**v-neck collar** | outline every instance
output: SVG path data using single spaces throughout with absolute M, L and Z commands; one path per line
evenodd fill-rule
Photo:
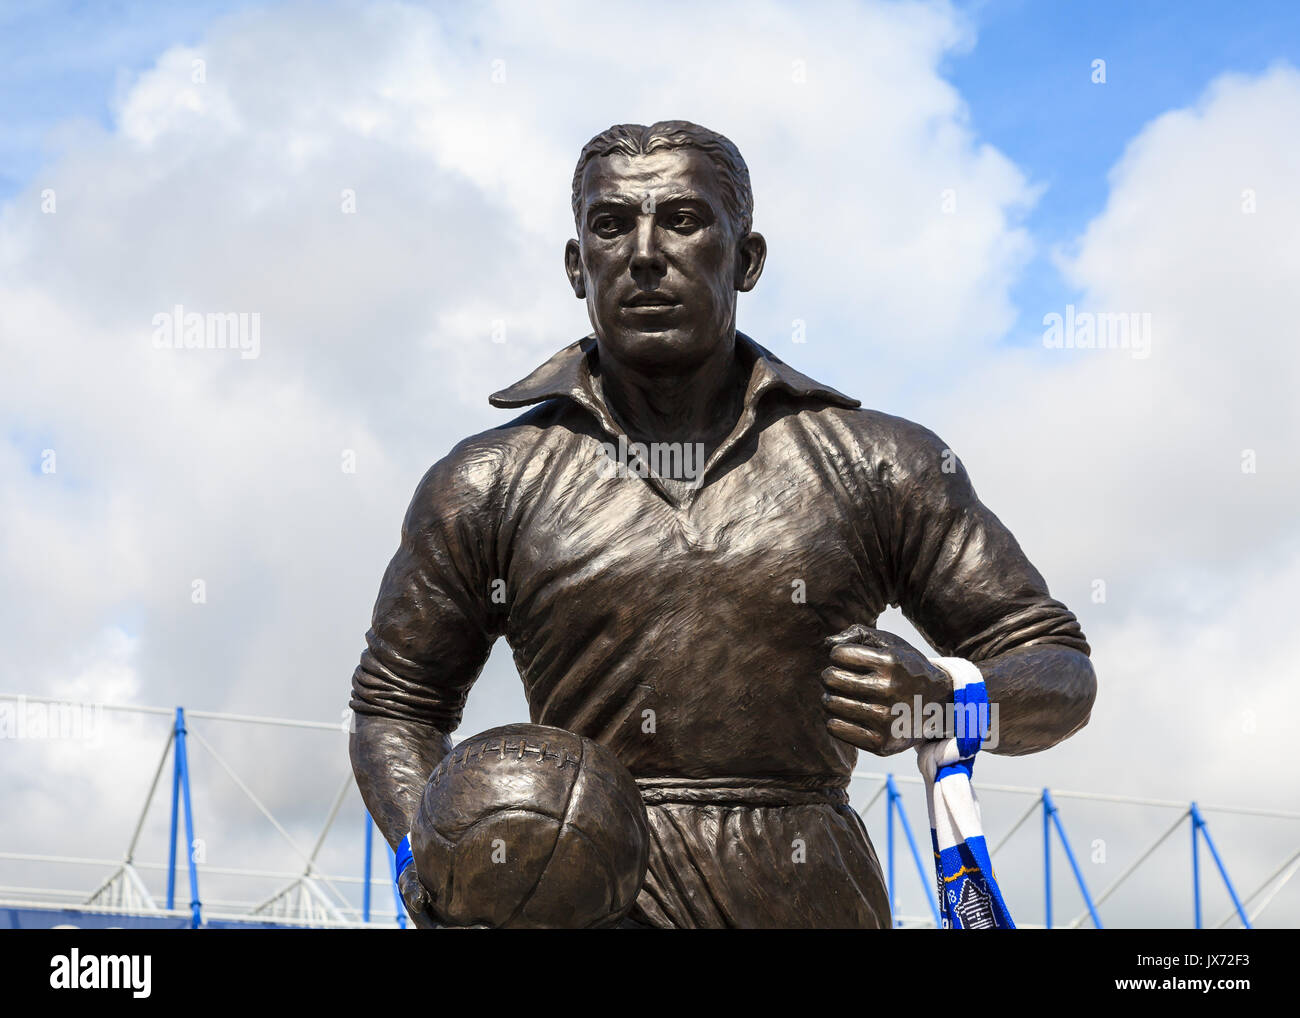
M 616 422 L 593 379 L 593 367 L 597 358 L 597 341 L 593 333 L 562 349 L 520 381 L 491 395 L 488 402 L 499 408 L 518 408 L 556 398 L 567 397 L 591 413 L 607 433 L 616 438 L 627 435 Z M 693 491 L 702 487 L 712 469 L 748 432 L 757 420 L 759 404 L 766 393 L 773 390 L 783 391 L 793 396 L 817 399 L 829 404 L 849 408 L 860 407 L 859 401 L 813 379 L 787 364 L 738 330 L 736 334 L 737 357 L 750 364 L 750 374 L 739 418 L 734 428 L 709 458 Z M 655 481 L 654 487 L 674 504 L 680 503 L 651 473 L 646 479 Z

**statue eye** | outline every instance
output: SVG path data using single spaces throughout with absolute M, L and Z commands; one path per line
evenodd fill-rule
M 677 210 L 671 216 L 669 220 L 669 224 L 671 228 L 679 231 L 688 232 L 692 231 L 698 228 L 702 225 L 698 217 L 686 210 Z
M 616 235 L 621 230 L 621 223 L 617 218 L 611 215 L 606 214 L 596 217 L 591 224 L 591 230 L 598 235 L 604 237 L 611 237 Z

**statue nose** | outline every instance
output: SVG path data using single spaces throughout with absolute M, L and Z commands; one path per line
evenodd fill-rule
M 655 237 L 655 231 L 652 216 L 641 217 L 638 222 L 633 253 L 630 266 L 635 275 L 639 272 L 663 274 L 666 270 L 666 264 Z

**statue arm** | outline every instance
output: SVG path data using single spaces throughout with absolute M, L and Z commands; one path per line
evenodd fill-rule
M 1046 643 L 1015 648 L 976 663 L 984 678 L 989 702 L 999 704 L 999 739 L 986 751 L 1007 755 L 1021 755 L 1049 748 L 1083 728 L 1088 722 L 1096 691 L 1095 673 L 1088 655 L 1070 647 Z
M 1051 597 L 1046 584 L 1003 523 L 978 499 L 962 464 L 934 434 L 917 427 L 921 440 L 912 444 L 898 479 L 893 548 L 896 566 L 895 602 L 923 636 L 943 655 L 971 659 L 984 676 L 989 702 L 998 705 L 997 742 L 987 750 L 1011 756 L 1048 749 L 1087 724 L 1097 688 L 1088 644 L 1073 612 Z
M 353 675 L 351 705 L 355 721 L 348 745 L 354 773 L 365 804 L 391 846 L 396 847 L 407 834 L 429 775 L 451 748 L 451 734 L 459 725 L 468 692 L 484 666 L 499 626 L 489 607 L 488 547 L 483 492 L 492 475 L 488 464 L 459 454 L 459 449 L 431 469 L 418 487 L 403 525 L 401 543 L 384 576 L 366 638 L 367 646 Z

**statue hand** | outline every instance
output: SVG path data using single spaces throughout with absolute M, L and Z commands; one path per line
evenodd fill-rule
M 952 679 L 900 636 L 857 624 L 832 639 L 831 664 L 822 674 L 824 685 L 823 702 L 828 713 L 827 728 L 832 735 L 859 748 L 885 757 L 919 745 L 923 740 L 913 735 L 910 724 L 901 737 L 893 731 L 898 716 L 891 709 L 896 703 L 907 703 L 910 712 L 916 695 L 925 703 L 948 704 L 953 698 Z
M 398 878 L 398 887 L 407 911 L 417 928 L 426 929 L 438 928 L 438 922 L 429 909 L 430 899 L 429 894 L 420 881 L 414 865 L 408 865 Z

